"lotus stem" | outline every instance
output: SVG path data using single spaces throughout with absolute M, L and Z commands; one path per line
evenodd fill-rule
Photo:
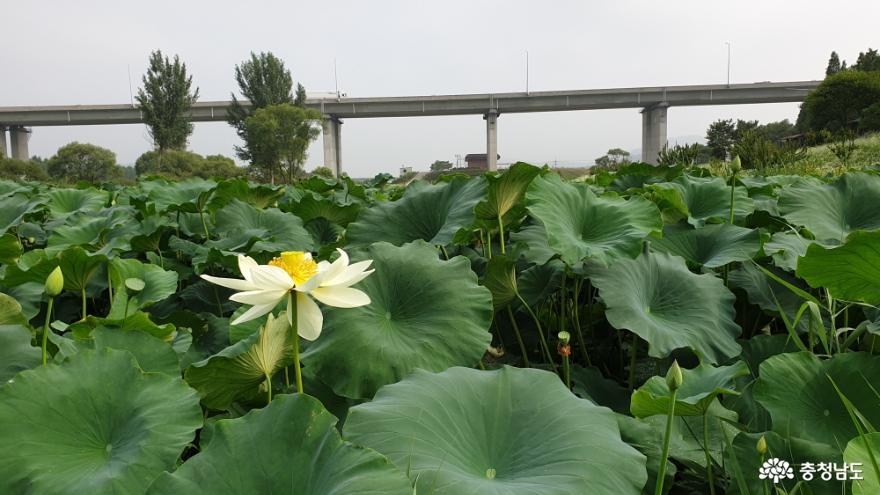
M 669 409 L 667 416 L 667 420 L 662 450 L 655 488 L 654 495 L 662 495 L 669 452 L 671 435 L 672 433 L 675 406 L 677 394 L 677 389 L 672 390 Z
M 500 213 L 497 216 L 499 228 L 499 234 L 501 254 L 504 255 L 505 253 L 505 248 L 504 229 L 503 222 Z
M 87 301 L 85 287 L 81 288 L 82 311 L 82 320 L 85 320 L 87 315 Z
M 588 366 L 591 364 L 588 352 L 586 348 L 579 317 L 581 279 L 576 278 L 575 281 L 572 310 L 573 323 L 576 331 L 575 334 L 578 340 L 578 345 L 585 362 Z
M 44 368 L 47 364 L 47 350 L 48 334 L 50 330 L 50 326 L 51 316 L 53 310 L 54 302 L 54 297 L 49 297 L 47 311 L 44 324 L 41 349 L 42 353 L 42 365 Z
M 733 226 L 735 219 L 734 211 L 735 203 L 735 188 L 737 177 L 736 172 L 733 172 L 731 180 L 730 208 L 729 219 L 729 223 Z
M 707 480 L 710 490 L 710 495 L 715 495 L 714 473 L 712 465 L 712 460 L 709 448 L 708 421 L 708 413 L 704 411 L 702 424 L 703 426 L 703 446 L 706 460 Z
M 206 223 L 204 216 L 203 210 L 204 209 L 200 208 L 199 213 L 204 232 L 205 234 L 206 240 L 209 240 L 210 238 L 209 232 Z
M 526 302 L 518 292 L 516 292 L 517 297 L 529 313 L 536 325 L 543 350 L 547 359 L 553 370 L 553 372 L 558 374 L 558 370 L 549 348 L 547 341 L 543 333 L 543 329 L 537 316 L 532 309 Z
M 267 405 L 271 403 L 272 399 L 272 384 L 270 375 L 266 374 L 265 376 L 265 380 L 267 391 Z
M 530 365 L 527 351 L 522 338 L 520 330 L 516 321 L 513 313 L 509 305 L 506 308 L 506 309 L 514 331 L 522 356 L 524 365 L 527 367 L 530 367 Z
M 304 393 L 304 390 L 302 378 L 299 347 L 299 342 L 300 338 L 298 334 L 297 323 L 297 318 L 295 302 L 293 299 L 293 294 L 288 294 L 288 306 L 287 308 L 289 321 L 291 322 L 291 330 L 293 333 L 293 350 L 295 377 L 296 385 L 298 393 Z

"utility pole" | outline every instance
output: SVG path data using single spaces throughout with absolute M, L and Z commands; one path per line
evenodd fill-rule
M 731 44 L 729 41 L 724 43 L 727 45 L 727 86 L 730 87 L 730 73 L 731 51 Z
M 525 51 L 526 61 L 526 95 L 529 95 L 529 54 L 528 50 Z

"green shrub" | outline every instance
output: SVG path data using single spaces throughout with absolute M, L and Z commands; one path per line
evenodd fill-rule
M 116 163 L 116 154 L 109 150 L 92 144 L 73 142 L 60 148 L 53 157 L 49 159 L 47 166 L 49 176 L 57 181 L 72 182 L 85 181 L 95 183 L 119 177 L 123 174 Z
M 9 158 L 5 158 L 0 154 L 0 178 L 10 180 L 33 181 L 47 181 L 49 178 L 48 174 L 36 163 L 28 160 L 20 160 Z
M 328 167 L 322 166 L 314 169 L 310 174 L 313 175 L 328 178 L 334 178 L 334 172 Z
M 246 173 L 245 169 L 236 166 L 233 159 L 222 155 L 207 155 L 192 174 L 204 178 L 230 178 L 242 176 Z

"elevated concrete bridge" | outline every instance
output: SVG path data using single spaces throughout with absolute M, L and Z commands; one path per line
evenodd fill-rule
M 343 119 L 456 115 L 480 115 L 486 120 L 487 154 L 490 169 L 496 169 L 498 117 L 506 113 L 549 112 L 625 108 L 642 108 L 642 161 L 656 163 L 659 152 L 666 143 L 667 111 L 670 106 L 727 105 L 797 102 L 803 101 L 808 93 L 822 81 L 797 81 L 725 85 L 696 85 L 657 87 L 455 95 L 312 99 L 306 101 L 307 106 L 321 111 L 324 116 L 323 126 L 324 163 L 338 174 L 342 171 L 341 148 L 341 126 Z M 6 129 L 10 132 L 11 156 L 24 159 L 28 157 L 28 140 L 35 126 L 143 124 L 143 117 L 138 107 L 126 104 L 114 105 L 30 106 L 0 107 L 0 150 L 6 151 Z M 190 113 L 190 120 L 194 122 L 225 121 L 230 101 L 196 102 Z

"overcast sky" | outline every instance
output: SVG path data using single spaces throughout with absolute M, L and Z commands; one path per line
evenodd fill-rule
M 880 48 L 877 28 L 880 6 L 878 0 L 818 1 L 729 0 L 555 1 L 336 1 L 330 2 L 153 0 L 149 1 L 4 1 L 1 10 L 3 48 L 0 52 L 0 106 L 129 103 L 129 66 L 135 93 L 151 49 L 179 55 L 185 61 L 203 100 L 224 100 L 236 89 L 232 69 L 253 51 L 271 51 L 284 60 L 296 79 L 311 91 L 334 90 L 333 64 L 336 58 L 339 87 L 351 96 L 379 96 L 503 92 L 525 90 L 525 50 L 529 51 L 531 91 L 725 83 L 728 40 L 732 45 L 731 83 L 821 79 L 831 49 L 851 63 L 869 46 Z M 352 176 L 370 176 L 381 171 L 396 173 L 401 164 L 424 170 L 434 160 L 485 151 L 485 122 L 478 116 L 346 120 L 342 130 L 343 166 Z M 613 146 L 631 150 L 640 148 L 641 119 L 637 109 L 501 115 L 498 122 L 501 162 L 590 162 Z M 59 146 L 75 140 L 101 145 L 117 152 L 120 163 L 130 164 L 152 145 L 143 125 L 35 128 L 30 143 L 31 154 L 51 156 Z M 668 138 L 702 136 L 709 122 L 719 118 L 774 120 L 797 117 L 798 104 L 671 108 L 668 115 Z M 200 154 L 232 154 L 238 137 L 225 123 L 197 123 L 189 147 Z M 322 164 L 321 138 L 310 147 L 307 169 Z

